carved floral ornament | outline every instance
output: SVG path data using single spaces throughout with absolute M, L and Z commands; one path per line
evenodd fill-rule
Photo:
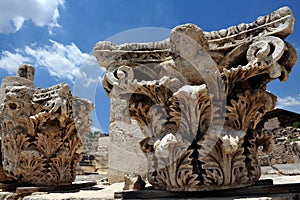
M 116 45 L 107 41 L 96 43 L 94 52 L 99 64 L 107 69 L 103 84 L 106 91 L 111 98 L 127 99 L 130 117 L 136 120 L 146 138 L 140 142 L 141 148 L 147 157 L 149 170 L 148 175 L 148 181 L 157 189 L 181 191 L 208 190 L 240 187 L 253 184 L 261 175 L 260 166 L 257 155 L 257 148 L 262 145 L 265 152 L 270 152 L 272 141 L 272 133 L 262 130 L 256 130 L 256 126 L 265 113 L 273 109 L 276 103 L 276 96 L 266 91 L 267 83 L 277 78 L 283 81 L 287 80 L 288 75 L 297 59 L 297 54 L 293 46 L 284 40 L 293 30 L 294 18 L 291 10 L 287 7 L 283 7 L 266 16 L 258 18 L 255 22 L 248 24 L 242 24 L 218 31 L 210 32 L 204 32 L 195 24 L 186 24 L 175 27 L 166 40 L 152 43 L 144 43 Z
M 72 184 L 76 177 L 76 168 L 77 164 L 81 159 L 81 148 L 83 145 L 82 137 L 88 133 L 91 122 L 89 118 L 89 114 L 93 109 L 93 103 L 87 100 L 72 96 L 70 88 L 65 82 L 45 89 L 40 88 L 34 89 L 33 84 L 34 68 L 28 65 L 24 65 L 19 68 L 17 77 L 5 77 L 2 81 L 0 96 L 0 127 L 1 139 L 2 167 L 0 171 L 4 170 L 6 177 L 1 177 L 0 181 L 5 181 L 9 178 L 21 184 L 30 185 L 42 185 L 51 186 Z M 22 71 L 26 72 L 23 75 Z

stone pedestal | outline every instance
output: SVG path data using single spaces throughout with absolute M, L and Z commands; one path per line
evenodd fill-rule
M 267 152 L 271 151 L 272 137 L 270 132 L 256 129 L 257 125 L 264 115 L 275 107 L 277 97 L 266 90 L 267 83 L 278 78 L 282 81 L 287 80 L 288 75 L 297 59 L 297 52 L 289 43 L 283 40 L 293 31 L 294 18 L 291 10 L 285 6 L 267 16 L 258 18 L 255 22 L 248 24 L 243 24 L 218 31 L 210 32 L 205 32 L 196 25 L 192 24 L 186 24 L 175 27 L 171 32 L 168 39 L 152 43 L 144 43 L 116 45 L 110 42 L 100 42 L 95 45 L 94 53 L 100 65 L 107 69 L 103 82 L 103 86 L 110 97 L 125 100 L 132 119 L 136 120 L 144 136 L 139 143 L 147 159 L 148 171 L 148 180 L 155 188 L 173 191 L 193 191 L 238 188 L 253 184 L 260 178 L 261 171 L 257 153 L 260 145 Z M 127 151 L 126 144 L 123 150 Z

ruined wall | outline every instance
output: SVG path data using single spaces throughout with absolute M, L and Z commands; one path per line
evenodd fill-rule
M 265 166 L 269 165 L 269 159 L 272 165 L 273 164 L 278 164 L 295 163 L 299 162 L 300 157 L 300 128 L 287 127 L 285 128 L 279 128 L 275 129 L 272 131 L 274 135 L 274 146 L 272 152 L 268 154 L 262 153 L 262 151 L 259 152 L 259 157 L 263 166 Z
M 110 137 L 106 135 L 102 134 L 98 134 L 100 135 L 94 135 L 93 137 L 87 136 L 83 138 L 84 142 L 84 152 L 88 155 L 94 157 L 94 160 L 91 160 L 91 165 L 92 163 L 95 167 L 95 171 L 94 172 L 102 173 L 106 173 L 108 170 L 108 156 L 110 145 Z

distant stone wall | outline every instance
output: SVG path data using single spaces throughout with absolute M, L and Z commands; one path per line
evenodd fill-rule
M 107 172 L 108 168 L 108 156 L 110 145 L 110 137 L 106 135 L 102 134 L 98 134 L 100 135 L 95 135 L 92 137 L 87 136 L 83 138 L 84 144 L 84 153 L 85 153 L 91 156 L 94 156 L 95 159 L 91 161 L 94 166 L 95 164 L 95 172 L 99 172 L 104 173 L 102 172 Z
M 110 146 L 111 141 L 110 143 L 111 138 L 107 136 L 108 137 L 100 137 L 98 141 L 99 146 L 98 147 L 97 151 L 96 164 L 96 168 L 98 172 L 108 172 L 108 158 Z
M 83 138 L 84 144 L 84 152 L 87 153 L 94 153 L 98 151 L 99 143 L 99 138 L 102 136 L 98 135 L 100 136 L 91 137 L 87 136 Z
M 300 150 L 300 128 L 287 127 L 285 128 L 279 128 L 275 129 L 272 131 L 274 135 L 274 145 L 273 150 L 270 154 L 266 154 L 261 151 L 259 151 L 259 157 L 261 161 L 262 166 L 266 166 L 270 164 L 268 160 L 270 160 L 271 164 L 278 164 L 295 163 L 299 162 Z

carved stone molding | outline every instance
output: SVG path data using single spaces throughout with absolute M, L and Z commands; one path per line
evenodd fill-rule
M 289 43 L 283 40 L 293 31 L 294 18 L 291 10 L 286 6 L 266 16 L 260 17 L 254 22 L 249 24 L 243 24 L 218 31 L 210 32 L 204 32 L 195 24 L 186 24 L 175 27 L 171 32 L 169 38 L 163 41 L 152 43 L 127 44 L 117 45 L 110 42 L 100 42 L 95 45 L 94 53 L 100 65 L 107 69 L 103 82 L 103 87 L 111 98 L 127 99 L 130 116 L 137 121 L 145 137 L 140 143 L 141 148 L 148 160 L 148 181 L 157 189 L 180 191 L 208 190 L 234 188 L 250 185 L 259 179 L 261 173 L 257 155 L 258 146 L 263 146 L 265 151 L 270 151 L 272 144 L 272 134 L 264 130 L 256 130 L 256 126 L 265 113 L 273 109 L 276 103 L 276 96 L 266 91 L 266 84 L 277 78 L 283 81 L 287 80 L 288 75 L 297 59 L 297 52 Z
M 33 73 L 34 68 L 26 65 L 24 70 L 24 66 L 20 67 L 18 75 L 23 74 L 22 77 L 6 77 L 3 81 L 1 91 L 4 100 L 1 102 L 0 119 L 1 126 L 2 162 L 3 168 L 9 178 L 17 181 L 22 184 L 39 185 L 66 185 L 70 184 L 75 180 L 77 163 L 81 160 L 80 149 L 83 145 L 81 137 L 88 133 L 90 124 L 89 115 L 93 108 L 93 104 L 87 100 L 72 96 L 69 86 L 65 82 L 45 89 L 39 88 L 35 90 L 33 87 L 33 74 L 25 75 L 24 72 Z M 31 77 L 30 80 L 23 78 L 24 77 Z

